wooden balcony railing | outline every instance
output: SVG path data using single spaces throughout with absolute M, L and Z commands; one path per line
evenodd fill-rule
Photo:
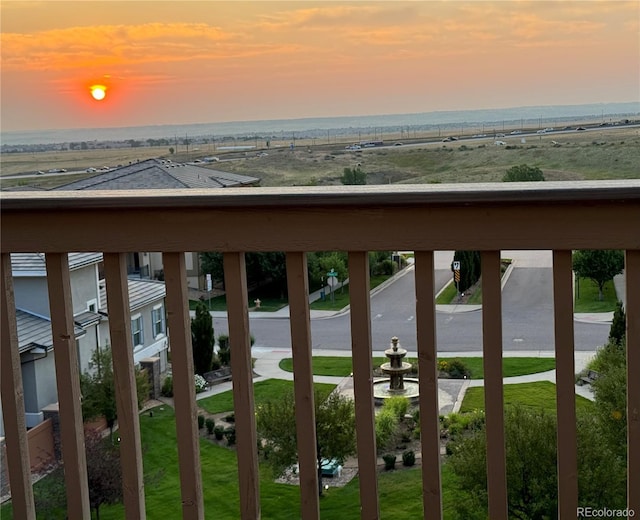
M 89 518 L 89 504 L 67 253 L 104 251 L 123 468 L 125 517 L 145 519 L 142 461 L 128 310 L 126 253 L 155 250 L 163 252 L 171 344 L 183 518 L 205 518 L 200 467 L 184 251 L 223 251 L 230 340 L 234 346 L 233 385 L 237 433 L 241 518 L 260 519 L 259 484 L 244 253 L 252 251 L 286 251 L 300 462 L 301 517 L 307 519 L 319 518 L 319 510 L 311 360 L 311 340 L 305 251 L 348 250 L 351 306 L 351 339 L 354 370 L 361 518 L 379 518 L 371 368 L 372 350 L 367 251 L 415 250 L 417 348 L 420 378 L 420 409 L 424 518 L 442 518 L 442 498 L 440 478 L 433 251 L 462 249 L 482 251 L 483 295 L 483 334 L 487 430 L 489 517 L 493 520 L 508 519 L 503 415 L 501 299 L 499 253 L 501 249 L 552 249 L 557 380 L 559 518 L 575 518 L 578 505 L 571 251 L 577 249 L 625 249 L 628 394 L 628 508 L 640 512 L 640 181 L 360 187 L 99 192 L 3 193 L 1 203 L 2 277 L 2 399 L 14 517 L 35 518 L 28 459 L 10 258 L 12 252 L 45 252 L 55 352 L 69 518 Z

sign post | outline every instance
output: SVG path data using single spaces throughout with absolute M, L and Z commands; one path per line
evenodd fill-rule
M 460 262 L 458 261 L 454 261 L 453 264 L 454 276 L 454 280 L 456 287 L 457 292 L 459 297 L 460 290 L 459 292 L 460 272 Z
M 335 301 L 334 290 L 338 283 L 337 276 L 338 275 L 333 268 L 332 268 L 330 272 L 327 273 L 327 283 L 330 287 L 330 293 L 332 302 L 334 302 Z

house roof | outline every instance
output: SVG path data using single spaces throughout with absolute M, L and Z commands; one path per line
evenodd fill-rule
M 129 304 L 131 312 L 145 306 L 163 299 L 166 294 L 166 290 L 164 282 L 147 280 L 128 280 Z M 108 314 L 106 291 L 104 284 L 100 283 L 100 311 Z
M 34 348 L 42 348 L 48 351 L 53 348 L 53 342 L 50 319 L 45 318 L 20 309 L 16 309 L 16 317 L 18 336 L 19 353 L 26 352 Z M 76 338 L 83 336 L 86 332 L 76 324 L 74 326 L 74 331 Z
M 259 178 L 224 172 L 190 164 L 176 163 L 156 158 L 152 158 L 120 167 L 107 172 L 100 172 L 88 178 L 76 181 L 54 188 L 56 190 L 106 190 L 151 189 L 202 188 L 216 188 L 250 186 L 259 183 Z
M 13 276 L 21 276 L 42 277 L 46 276 L 46 268 L 45 255 L 41 253 L 11 253 L 11 263 Z M 102 253 L 69 253 L 69 269 L 73 270 L 102 261 L 103 256 Z

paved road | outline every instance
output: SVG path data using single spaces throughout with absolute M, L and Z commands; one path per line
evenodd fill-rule
M 552 351 L 554 347 L 553 330 L 552 271 L 550 267 L 550 255 L 545 252 L 533 259 L 514 252 L 515 266 L 503 290 L 503 345 L 505 351 Z M 404 349 L 415 350 L 416 344 L 415 321 L 415 293 L 413 269 L 408 269 L 386 288 L 372 295 L 371 305 L 372 349 L 380 350 L 386 349 L 392 336 L 398 336 Z M 480 310 L 472 312 L 437 312 L 437 335 L 439 351 L 458 351 L 465 352 L 482 350 L 482 314 Z M 343 313 L 332 317 L 312 319 L 311 327 L 313 349 L 350 350 L 350 313 Z M 288 319 L 284 318 L 250 318 L 251 331 L 258 346 L 271 349 L 290 348 L 291 343 Z M 593 351 L 607 340 L 609 323 L 574 321 L 576 350 Z M 436 262 L 435 276 L 438 289 L 450 278 L 450 271 L 441 267 L 448 262 Z M 226 318 L 216 316 L 214 324 L 217 335 L 227 331 Z

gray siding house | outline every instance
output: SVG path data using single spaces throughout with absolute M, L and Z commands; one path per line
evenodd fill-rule
M 257 186 L 260 182 L 259 178 L 226 172 L 194 164 L 177 163 L 166 159 L 152 158 L 127 165 L 104 172 L 98 172 L 93 176 L 57 187 L 55 190 L 116 190 L 149 189 L 220 188 Z M 129 275 L 145 279 L 162 279 L 162 254 L 155 252 L 137 252 L 128 254 L 127 265 Z M 186 252 L 185 257 L 189 287 L 196 289 L 204 289 L 206 284 L 200 264 L 198 252 Z
M 27 427 L 37 426 L 43 419 L 43 408 L 57 402 L 57 389 L 55 375 L 55 352 L 52 339 L 45 256 L 37 253 L 11 254 L 18 337 L 24 392 L 26 421 Z M 99 276 L 102 253 L 70 253 L 69 262 L 76 345 L 81 373 L 88 371 L 91 358 L 96 348 L 103 348 L 110 345 L 105 283 Z M 160 357 L 161 370 L 166 369 L 168 344 L 164 304 L 165 284 L 157 281 L 129 280 L 130 308 L 132 323 L 133 356 L 136 363 L 147 357 Z M 4 427 L 0 410 L 0 437 L 4 436 Z

